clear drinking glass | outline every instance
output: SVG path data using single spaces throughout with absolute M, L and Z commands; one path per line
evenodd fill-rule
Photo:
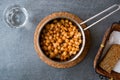
M 19 5 L 13 5 L 9 7 L 5 10 L 4 14 L 4 18 L 6 22 L 9 26 L 9 27 L 13 28 L 17 28 L 24 27 L 28 20 L 28 14 L 27 10 L 23 7 Z

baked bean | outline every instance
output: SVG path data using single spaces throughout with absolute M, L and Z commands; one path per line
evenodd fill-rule
M 80 46 L 82 42 L 82 38 L 81 35 L 82 37 L 81 33 L 76 25 L 71 21 L 67 19 L 56 19 L 52 21 L 46 25 L 45 24 L 45 28 L 43 28 L 43 29 L 40 36 L 40 45 L 42 49 L 47 56 L 52 59 L 57 59 L 61 61 L 65 61 L 70 59 L 71 58 L 76 55 L 80 48 Z

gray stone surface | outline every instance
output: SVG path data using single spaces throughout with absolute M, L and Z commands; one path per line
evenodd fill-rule
M 65 69 L 57 69 L 49 66 L 40 60 L 36 53 L 34 49 L 33 38 L 35 29 L 40 20 L 49 14 L 55 11 L 67 11 L 72 13 L 75 14 L 80 17 L 84 20 L 92 16 L 110 6 L 114 4 L 119 4 L 120 0 L 0 0 L 0 80 L 99 80 L 99 76 L 96 73 L 93 67 L 93 61 L 103 37 L 104 33 L 108 27 L 110 27 L 113 22 L 116 22 L 120 20 L 120 11 L 119 11 L 105 20 L 91 28 L 90 28 L 92 40 L 90 49 L 87 56 L 86 57 L 82 62 L 75 66 L 71 68 Z M 14 29 L 9 28 L 8 25 L 4 22 L 3 17 L 3 13 L 5 9 L 9 6 L 14 4 L 19 4 L 23 6 L 28 10 L 29 14 L 29 21 L 28 23 L 24 28 Z M 93 22 L 91 21 L 87 23 L 88 25 Z

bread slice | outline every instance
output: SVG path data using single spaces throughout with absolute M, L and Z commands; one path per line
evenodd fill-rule
M 118 61 L 120 58 L 120 45 L 116 44 L 113 44 L 107 52 L 107 53 L 102 60 L 99 65 L 100 67 L 109 73 L 111 73 L 111 72 L 115 65 Z

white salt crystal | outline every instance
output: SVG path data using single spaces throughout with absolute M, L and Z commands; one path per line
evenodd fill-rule
M 105 55 L 105 54 L 112 44 L 120 44 L 120 32 L 116 31 L 113 31 L 110 36 L 108 41 L 107 42 L 105 47 L 103 51 L 103 55 Z M 119 60 L 113 69 L 114 71 L 120 73 L 120 60 Z M 103 57 L 103 56 L 102 55 L 102 57 Z

